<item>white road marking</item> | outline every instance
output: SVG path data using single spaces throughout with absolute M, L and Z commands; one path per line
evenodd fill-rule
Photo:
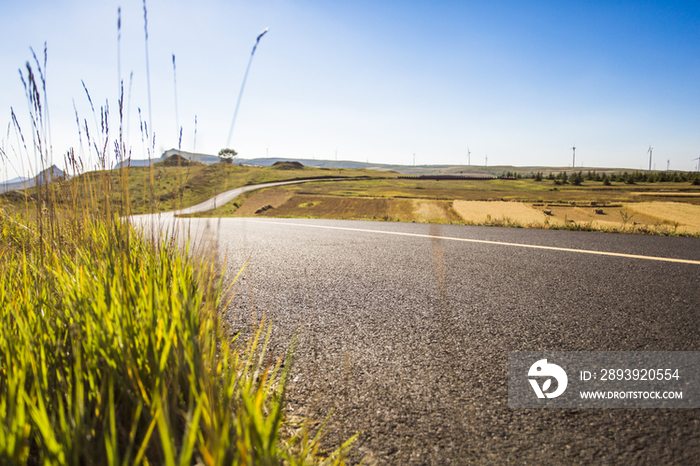
M 640 255 L 610 252 L 580 249 L 514 243 L 495 241 L 461 238 L 413 233 L 342 227 L 282 222 L 269 220 L 247 219 L 244 220 L 260 223 L 268 223 L 289 226 L 298 226 L 314 228 L 361 232 L 380 234 L 426 238 L 437 238 L 446 240 L 495 245 L 520 247 L 524 248 L 548 250 L 578 253 L 617 257 L 658 261 L 700 265 L 700 261 L 696 260 L 692 260 Z

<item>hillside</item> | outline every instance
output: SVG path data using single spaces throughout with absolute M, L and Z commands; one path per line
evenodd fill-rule
M 269 167 L 256 167 L 222 163 L 206 164 L 188 160 L 175 153 L 151 166 L 132 166 L 127 170 L 116 169 L 105 172 L 89 172 L 73 179 L 56 183 L 55 202 L 68 208 L 71 204 L 76 185 L 84 183 L 99 191 L 104 191 L 110 198 L 111 205 L 124 213 L 137 214 L 174 210 L 194 205 L 209 199 L 222 192 L 239 187 L 269 182 L 311 178 L 319 179 L 330 178 L 363 178 L 397 176 L 395 174 L 364 170 L 318 168 L 306 167 L 296 162 L 285 162 Z M 15 192 L 2 194 L 2 200 L 19 209 L 23 209 L 25 196 L 17 195 L 22 193 Z M 121 188 L 125 180 L 128 184 L 129 208 L 125 206 L 125 193 Z M 27 186 L 28 199 L 36 199 L 36 188 Z
M 132 159 L 120 163 L 115 166 L 115 169 L 121 168 L 122 166 L 141 167 L 161 162 L 175 155 L 177 155 L 183 159 L 208 165 L 220 162 L 220 158 L 214 155 L 195 153 L 174 149 L 171 149 L 164 152 L 160 157 L 149 160 L 147 159 Z
M 297 162 L 307 167 L 313 168 L 342 169 L 363 169 L 379 171 L 393 171 L 401 174 L 412 175 L 490 175 L 497 176 L 507 172 L 524 175 L 540 172 L 545 174 L 552 173 L 566 172 L 571 173 L 573 169 L 569 166 L 522 166 L 500 165 L 489 166 L 479 165 L 415 165 L 386 164 L 343 160 L 307 159 L 299 158 L 268 157 L 270 158 L 236 158 L 234 163 L 240 165 L 268 167 L 280 162 Z M 170 149 L 164 152 L 160 158 L 150 160 L 150 164 L 160 162 L 173 155 L 178 154 L 184 159 L 209 165 L 221 162 L 218 156 Z M 633 172 L 638 170 L 627 168 L 576 167 L 575 171 L 587 172 L 592 171 L 609 174 L 614 173 Z M 130 167 L 145 166 L 149 164 L 148 160 L 131 159 Z
M 19 177 L 4 183 L 0 183 L 0 193 L 15 190 L 19 190 L 27 188 L 31 188 L 41 184 L 46 184 L 46 183 L 56 179 L 62 179 L 66 177 L 65 173 L 55 165 L 44 170 L 35 177 L 29 178 Z

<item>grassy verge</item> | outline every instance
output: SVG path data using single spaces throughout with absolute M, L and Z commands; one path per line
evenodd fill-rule
M 291 365 L 291 355 L 270 355 L 266 350 L 271 328 L 263 323 L 250 341 L 238 341 L 227 329 L 220 316 L 226 290 L 212 256 L 194 253 L 172 236 L 150 238 L 123 219 L 142 208 L 151 213 L 158 209 L 158 186 L 152 176 L 161 166 L 141 172 L 124 169 L 113 171 L 102 170 L 0 198 L 0 364 L 0 465 L 210 465 L 343 464 L 344 452 L 353 439 L 323 459 L 320 453 L 320 430 L 311 433 L 303 426 L 286 426 L 283 412 L 285 385 Z M 28 85 L 34 128 L 43 132 L 42 91 L 33 78 Z M 39 141 L 35 148 L 45 166 L 51 157 Z M 180 167 L 174 182 L 182 185 L 192 176 Z M 141 177 L 144 185 L 130 192 L 130 182 Z M 123 141 L 117 141 L 117 159 L 124 153 Z M 98 157 L 105 161 L 108 144 Z M 257 173 L 263 179 L 278 176 Z M 36 141 L 47 140 L 45 133 Z
M 0 342 L 0 464 L 248 464 L 315 463 L 319 439 L 306 436 L 280 439 L 284 387 L 291 360 L 270 357 L 265 353 L 266 338 L 261 327 L 253 341 L 239 343 L 231 339 L 219 317 L 222 292 L 221 283 L 207 259 L 195 260 L 171 242 L 153 244 L 121 220 L 86 219 L 73 229 L 69 223 L 56 223 L 54 234 L 39 236 L 36 226 L 4 214 L 0 218 L 0 321 L 3 327 Z

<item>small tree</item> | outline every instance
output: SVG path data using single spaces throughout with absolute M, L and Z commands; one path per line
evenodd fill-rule
M 581 172 L 573 172 L 569 180 L 571 184 L 572 184 L 577 186 L 582 184 L 584 178 Z
M 219 151 L 218 155 L 220 158 L 222 163 L 226 163 L 230 164 L 232 163 L 234 159 L 238 154 L 235 150 L 228 148 L 224 148 Z

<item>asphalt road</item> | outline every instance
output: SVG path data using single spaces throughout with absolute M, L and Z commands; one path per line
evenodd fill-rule
M 268 219 L 219 219 L 211 221 L 187 220 L 194 229 L 214 231 L 230 277 L 249 259 L 226 317 L 235 330 L 249 336 L 263 313 L 273 321 L 272 353 L 283 355 L 293 334 L 299 335 L 288 398 L 290 414 L 320 421 L 333 412 L 324 443 L 330 447 L 361 431 L 349 460 L 354 463 L 364 458 L 371 464 L 697 464 L 700 457 L 700 410 L 696 409 L 509 409 L 507 401 L 507 361 L 510 350 L 623 351 L 700 350 L 700 239 L 560 231 L 373 222 Z M 647 259 L 635 255 L 696 261 L 689 263 Z M 610 252 L 617 255 L 593 254 L 584 251 Z

